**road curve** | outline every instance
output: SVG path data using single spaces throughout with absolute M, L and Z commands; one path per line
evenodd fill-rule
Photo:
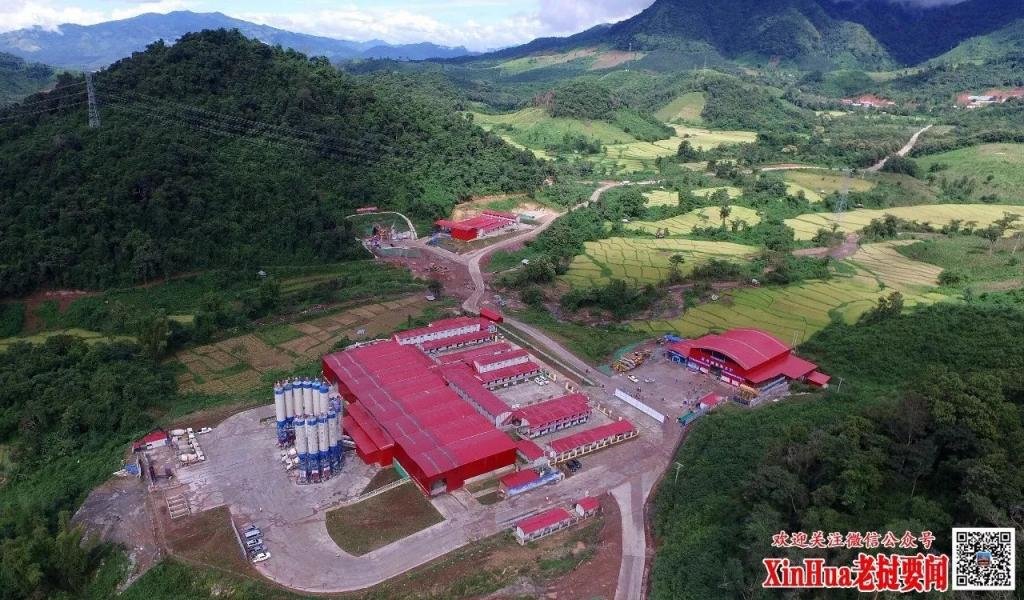
M 913 134 L 909 141 L 899 150 L 897 151 L 895 155 L 903 157 L 907 155 L 916 145 L 920 136 L 931 128 L 934 125 L 930 124 Z M 887 156 L 877 163 L 866 169 L 867 172 L 879 172 L 885 165 L 892 156 Z

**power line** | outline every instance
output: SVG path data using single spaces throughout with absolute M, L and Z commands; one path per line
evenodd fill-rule
M 55 102 L 59 102 L 64 99 L 83 96 L 87 93 L 84 89 L 79 91 L 61 95 L 58 97 L 47 97 L 47 98 L 27 103 L 22 103 L 11 105 L 9 108 L 13 110 L 44 104 L 51 104 Z
M 53 113 L 53 112 L 70 108 L 75 108 L 87 104 L 87 100 L 83 100 L 69 104 L 65 104 L 55 107 L 37 110 L 25 113 L 19 113 L 4 117 L 0 117 L 0 122 L 5 122 L 17 120 L 29 116 L 46 113 Z
M 146 102 L 104 91 L 103 96 L 123 106 L 130 104 L 147 113 L 161 116 L 164 121 L 176 121 L 217 134 L 230 135 L 244 139 L 251 139 L 256 136 L 272 142 L 292 147 L 297 144 L 308 150 L 328 150 L 351 157 L 369 160 L 379 160 L 380 156 L 360 149 L 340 145 L 341 140 L 321 134 L 242 118 L 175 102 L 149 98 L 141 94 L 131 94 L 148 99 Z M 398 154 L 395 148 L 378 143 L 366 143 L 383 152 L 389 151 L 393 154 Z

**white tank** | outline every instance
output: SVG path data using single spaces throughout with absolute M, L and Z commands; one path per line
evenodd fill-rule
M 319 450 L 318 437 L 318 430 L 317 419 L 310 417 L 306 421 L 306 436 L 308 453 L 311 457 L 317 454 Z
M 311 382 L 307 380 L 303 380 L 302 386 L 303 402 L 303 410 L 306 415 L 316 415 L 316 408 L 313 401 L 312 386 Z
M 339 429 L 339 422 L 336 414 L 332 412 L 328 412 L 328 430 L 329 436 L 328 440 L 330 448 L 334 448 L 338 445 L 340 432 Z
M 291 382 L 285 382 L 284 386 L 285 402 L 286 411 L 285 415 L 287 419 L 291 419 L 296 416 L 294 398 L 293 387 Z
M 330 446 L 329 440 L 328 425 L 326 417 L 321 417 L 318 421 L 318 437 L 319 453 L 329 452 Z
M 295 436 L 294 447 L 298 454 L 306 454 L 307 448 L 305 425 L 304 421 L 300 418 L 296 420 L 294 432 Z
M 175 429 L 170 432 L 172 436 L 176 437 L 180 437 L 185 435 L 186 431 L 183 429 Z
M 275 385 L 273 399 L 274 397 L 275 413 L 277 423 L 281 424 L 285 422 L 286 418 L 285 394 L 283 387 L 279 385 Z
M 198 456 L 195 454 L 180 454 L 180 461 L 184 463 L 189 463 L 194 462 L 198 460 Z
M 320 414 L 326 414 L 329 410 L 328 395 L 329 389 L 326 383 L 322 380 L 318 382 L 316 393 L 317 392 L 319 400 L 319 406 Z

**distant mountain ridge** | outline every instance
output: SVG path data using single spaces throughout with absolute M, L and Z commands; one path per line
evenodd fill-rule
M 30 63 L 17 56 L 0 52 L 0 107 L 20 100 L 26 96 L 39 91 L 53 84 L 56 79 L 56 74 L 53 69 L 46 65 L 35 63 Z
M 233 18 L 221 13 L 197 13 L 189 11 L 178 11 L 165 14 L 149 13 L 132 18 L 89 25 L 63 24 L 55 32 L 38 27 L 0 33 L 0 50 L 34 62 L 75 70 L 93 70 L 107 66 L 136 52 L 144 50 L 146 46 L 160 39 L 172 43 L 186 33 L 212 29 L 237 29 L 245 36 L 272 45 L 279 45 L 313 56 L 324 56 L 333 61 L 354 59 L 387 58 L 413 60 L 432 58 L 450 58 L 472 54 L 464 47 L 452 48 L 429 43 L 394 45 L 378 40 L 358 42 L 297 33 Z

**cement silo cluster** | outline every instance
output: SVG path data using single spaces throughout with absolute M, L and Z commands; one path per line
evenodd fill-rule
M 277 383 L 274 387 L 274 399 L 278 445 L 282 447 L 294 444 L 294 467 L 300 482 L 319 482 L 330 478 L 331 474 L 339 471 L 343 461 L 343 447 L 341 441 L 340 418 L 342 407 L 340 397 L 332 393 L 326 381 L 316 379 L 298 378 Z

